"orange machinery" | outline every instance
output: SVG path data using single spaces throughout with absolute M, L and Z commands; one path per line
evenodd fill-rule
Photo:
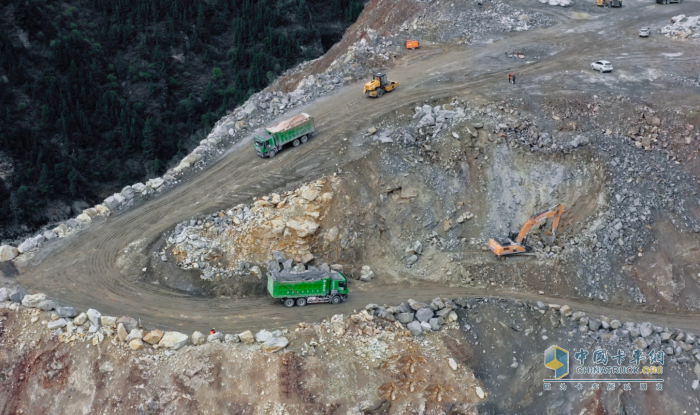
M 418 40 L 407 40 L 405 44 L 406 48 L 414 50 L 415 49 L 420 48 L 420 45 Z
M 489 240 L 489 249 L 501 260 L 505 260 L 507 256 L 529 252 L 531 248 L 522 243 L 532 228 L 540 224 L 550 218 L 554 217 L 552 225 L 552 233 L 553 235 L 558 226 L 564 209 L 560 203 L 540 213 L 535 215 L 528 220 L 522 227 L 518 234 L 512 234 L 508 237 L 503 238 L 497 237 Z

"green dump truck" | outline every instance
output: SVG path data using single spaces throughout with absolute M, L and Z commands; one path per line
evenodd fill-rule
M 307 114 L 301 113 L 289 119 L 280 122 L 271 127 L 265 129 L 266 134 L 263 137 L 255 136 L 254 145 L 257 154 L 262 157 L 274 157 L 282 148 L 286 144 L 291 142 L 294 147 L 306 142 L 315 130 L 314 119 Z
M 281 299 L 285 306 L 292 307 L 296 304 L 298 306 L 304 306 L 307 304 L 329 302 L 336 305 L 347 298 L 348 290 L 346 277 L 342 273 L 334 271 L 313 270 L 300 273 L 282 272 L 268 272 L 267 276 L 268 278 L 267 288 L 272 297 L 277 299 Z

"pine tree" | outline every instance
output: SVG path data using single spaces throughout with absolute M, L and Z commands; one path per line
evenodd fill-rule
M 142 132 L 143 137 L 142 146 L 142 152 L 145 158 L 149 160 L 153 160 L 155 156 L 155 147 L 156 143 L 155 132 L 155 123 L 152 117 L 148 117 Z
M 68 173 L 67 177 L 69 184 L 69 190 L 72 196 L 75 196 L 77 193 L 77 186 L 78 173 L 76 169 L 72 167 L 72 170 Z
M 49 176 L 49 172 L 48 167 L 46 163 L 42 163 L 42 167 L 37 185 L 38 190 L 43 194 L 47 194 L 50 189 Z

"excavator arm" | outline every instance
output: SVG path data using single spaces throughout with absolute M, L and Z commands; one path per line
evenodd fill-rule
M 522 242 L 533 227 L 554 216 L 552 227 L 552 234 L 556 231 L 563 212 L 563 208 L 561 204 L 558 204 L 530 218 L 522 227 L 515 240 L 516 243 L 520 244 Z

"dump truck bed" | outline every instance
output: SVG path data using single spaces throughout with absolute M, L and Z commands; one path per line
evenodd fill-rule
M 308 121 L 311 117 L 306 113 L 302 113 L 286 120 L 281 121 L 273 126 L 265 129 L 269 134 L 273 134 L 285 131 L 303 124 Z
M 267 288 L 271 296 L 275 298 L 291 298 L 327 295 L 330 289 L 331 278 L 335 277 L 326 271 L 309 271 L 302 273 L 276 272 L 268 272 L 268 281 Z M 339 275 L 338 279 L 343 279 Z

